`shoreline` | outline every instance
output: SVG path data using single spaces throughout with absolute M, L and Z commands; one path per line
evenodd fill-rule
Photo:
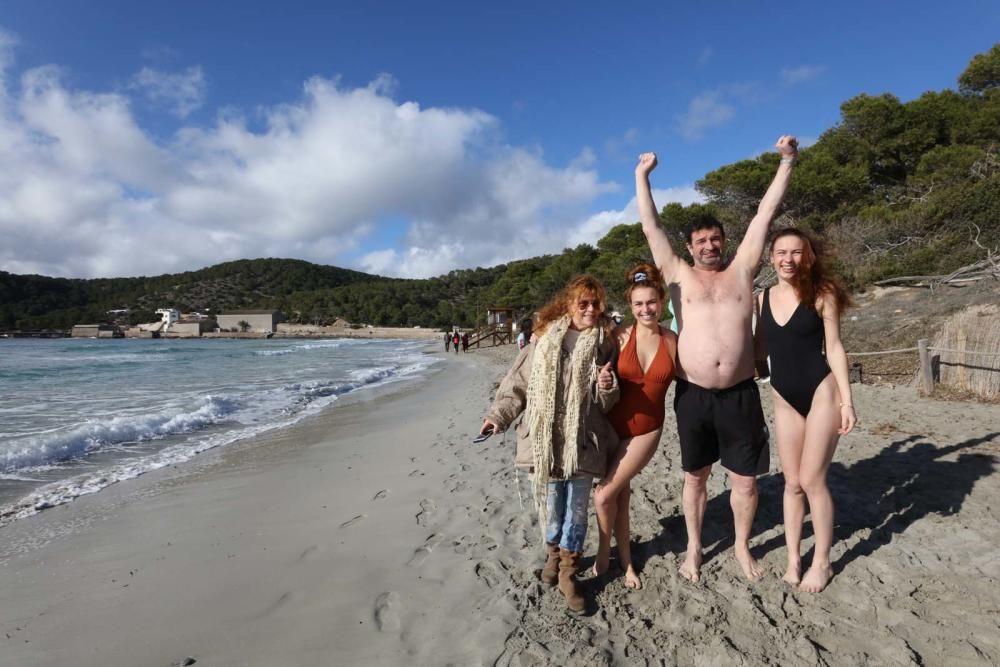
M 91 452 L 83 459 L 58 460 L 39 471 L 28 468 L 12 470 L 0 483 L 5 486 L 0 505 L 0 529 L 39 513 L 74 502 L 122 483 L 154 473 L 164 468 L 183 468 L 215 451 L 240 446 L 246 442 L 294 427 L 300 422 L 314 419 L 324 412 L 369 396 L 379 396 L 398 391 L 412 383 L 411 374 L 395 374 L 335 395 L 334 399 L 325 405 L 317 405 L 275 422 L 250 425 L 240 422 L 232 422 L 222 427 L 211 423 L 190 433 L 182 429 L 165 437 L 148 439 L 124 444 L 136 446 L 119 450 L 113 446 Z M 429 343 L 419 346 L 416 353 L 421 357 L 434 354 Z
M 433 365 L 427 378 L 365 394 L 285 429 L 207 453 L 178 468 L 158 470 L 7 525 L 0 574 L 8 603 L 0 614 L 0 653 L 15 664 L 170 664 L 189 656 L 215 664 L 324 664 L 335 656 L 355 655 L 363 664 L 397 662 L 409 654 L 401 641 L 385 641 L 399 621 L 394 611 L 399 599 L 408 599 L 413 569 L 438 546 L 427 534 L 427 517 L 436 514 L 435 494 L 460 469 L 454 461 L 447 475 L 442 441 L 414 437 L 415 425 L 441 429 L 464 448 L 469 438 L 453 436 L 479 427 L 452 422 L 447 430 L 424 403 L 429 392 L 454 405 L 464 403 L 476 384 L 480 362 L 470 354 Z M 429 604 L 447 576 L 442 572 L 417 591 Z M 359 578 L 397 586 L 373 596 L 367 587 L 357 587 Z M 464 367 L 466 381 L 450 384 L 447 374 L 452 367 Z M 379 544 L 379 552 L 358 555 L 357 548 Z M 355 644 L 357 632 L 365 632 L 371 641 Z
M 8 601 L 0 615 L 0 652 L 14 664 L 171 664 L 190 656 L 206 664 L 519 664 L 606 665 L 664 661 L 668 664 L 980 664 L 1000 661 L 1000 565 L 991 555 L 1000 535 L 995 509 L 1000 501 L 1000 410 L 997 406 L 922 399 L 911 389 L 859 386 L 856 399 L 863 424 L 840 442 L 829 482 L 837 509 L 833 581 L 822 595 L 800 594 L 779 580 L 784 566 L 780 471 L 773 445 L 771 472 L 760 478 L 760 501 L 751 547 L 768 572 L 763 581 L 746 583 L 734 563 L 726 476 L 717 471 L 710 477 L 702 584 L 693 585 L 676 575 L 684 549 L 680 466 L 671 408 L 657 455 L 632 484 L 633 553 L 645 585 L 639 592 L 625 590 L 613 559 L 610 580 L 580 576 L 593 612 L 581 618 L 568 616 L 559 591 L 542 588 L 535 574 L 544 558 L 526 479 L 512 470 L 513 438 L 470 444 L 493 392 L 515 351 L 510 347 L 448 356 L 425 379 L 399 391 L 342 405 L 275 434 L 219 451 L 182 475 L 161 471 L 13 524 L 37 542 L 1 559 L 0 578 Z M 597 531 L 591 516 L 583 565 L 593 562 Z M 802 550 L 808 562 L 812 537 L 807 523 Z M 770 419 L 770 390 L 761 392 Z

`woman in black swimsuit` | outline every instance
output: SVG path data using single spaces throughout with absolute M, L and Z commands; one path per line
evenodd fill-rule
M 849 433 L 857 422 L 848 377 L 847 357 L 840 336 L 839 314 L 849 305 L 849 297 L 844 288 L 826 273 L 817 245 L 800 230 L 789 228 L 774 233 L 771 245 L 771 260 L 779 282 L 758 296 L 758 360 L 765 346 L 769 356 L 778 452 L 785 479 L 783 503 L 789 567 L 783 579 L 805 592 L 818 592 L 824 589 L 832 576 L 829 554 L 832 544 L 834 507 L 825 478 L 840 435 Z M 803 577 L 801 570 L 800 541 L 807 499 L 815 536 L 815 549 L 811 566 Z

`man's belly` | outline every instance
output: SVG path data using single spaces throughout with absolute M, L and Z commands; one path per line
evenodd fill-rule
M 702 387 L 710 389 L 728 388 L 754 375 L 752 352 L 749 336 L 741 332 L 734 336 L 722 336 L 705 333 L 695 335 L 689 330 L 681 333 L 678 343 L 678 376 Z

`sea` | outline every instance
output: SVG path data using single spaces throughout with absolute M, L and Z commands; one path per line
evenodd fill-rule
M 348 339 L 0 339 L 0 526 L 153 470 L 184 462 L 207 450 L 227 446 L 268 431 L 285 428 L 324 409 L 334 409 L 343 396 L 416 377 L 435 362 L 427 341 Z

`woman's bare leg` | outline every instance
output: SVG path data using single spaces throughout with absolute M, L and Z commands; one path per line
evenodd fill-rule
M 637 436 L 621 442 L 616 459 L 604 480 L 598 485 L 595 498 L 595 505 L 597 513 L 599 538 L 598 551 L 594 566 L 594 574 L 602 574 L 607 570 L 610 557 L 610 540 L 613 529 L 621 554 L 621 545 L 625 542 L 627 550 L 629 524 L 627 513 L 628 504 L 626 499 L 624 523 L 619 523 L 619 495 L 628 488 L 631 481 L 651 459 L 658 445 L 661 431 L 659 429 L 653 432 Z M 630 561 L 622 563 L 623 567 L 631 565 Z M 624 525 L 624 534 L 618 529 Z
M 625 574 L 625 587 L 633 589 L 641 589 L 641 581 L 634 567 L 631 557 L 630 532 L 630 504 L 631 492 L 630 485 L 626 485 L 618 494 L 618 510 L 615 528 L 615 540 L 619 556 L 619 560 Z
M 799 482 L 808 499 L 811 520 L 815 537 L 815 545 L 812 561 L 799 586 L 800 590 L 807 592 L 820 592 L 825 588 L 833 574 L 830 562 L 830 551 L 832 546 L 834 510 L 832 498 L 827 485 L 827 473 L 839 439 L 840 416 L 839 399 L 834 379 L 831 373 L 817 390 L 805 426 L 804 443 L 799 470 Z
M 801 581 L 801 559 L 800 546 L 802 529 L 805 513 L 806 497 L 801 486 L 799 475 L 806 427 L 806 420 L 793 408 L 775 392 L 773 391 L 776 432 L 775 437 L 780 461 L 785 482 L 783 497 L 783 512 L 788 564 L 783 580 L 797 586 Z

